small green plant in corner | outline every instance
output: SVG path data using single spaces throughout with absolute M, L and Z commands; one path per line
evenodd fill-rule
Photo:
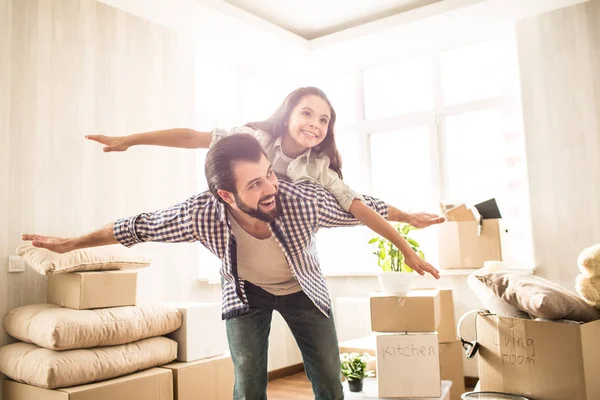
M 378 258 L 378 264 L 383 272 L 412 272 L 412 269 L 404 262 L 405 260 L 404 254 L 394 245 L 389 241 L 382 237 L 375 237 L 370 240 L 369 243 L 375 245 L 375 249 L 374 253 Z M 410 245 L 413 250 L 423 259 L 425 259 L 425 255 L 421 250 L 418 242 L 410 237 L 410 232 L 418 229 L 408 224 L 398 223 L 393 226 L 397 231 Z
M 362 391 L 363 382 L 363 378 L 374 375 L 372 371 L 366 371 L 367 365 L 370 355 L 366 353 L 362 354 L 356 353 L 344 353 L 340 355 L 341 363 L 341 369 L 342 373 L 348 380 L 349 387 L 351 391 L 356 392 Z

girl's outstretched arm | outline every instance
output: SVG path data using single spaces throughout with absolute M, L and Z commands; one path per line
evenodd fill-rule
M 407 213 L 400 210 L 388 204 L 388 220 L 391 221 L 407 223 L 419 229 L 429 227 L 429 226 L 441 223 L 445 221 L 445 218 L 435 214 L 422 212 L 412 213 Z
M 411 268 L 421 275 L 429 273 L 439 280 L 439 272 L 437 269 L 417 255 L 403 237 L 379 214 L 358 199 L 354 199 L 350 207 L 350 213 L 376 233 L 384 237 L 394 244 L 405 256 L 405 263 Z
M 102 149 L 106 152 L 114 152 L 125 151 L 130 147 L 138 145 L 152 145 L 170 147 L 194 149 L 199 148 L 208 148 L 212 140 L 212 136 L 211 132 L 201 132 L 186 128 L 174 128 L 164 130 L 152 131 L 122 136 L 86 135 L 86 139 L 95 141 L 106 146 Z

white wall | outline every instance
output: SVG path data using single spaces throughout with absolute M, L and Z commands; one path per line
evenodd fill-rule
M 520 21 L 517 27 L 519 48 L 529 176 L 535 253 L 541 275 L 574 291 L 574 278 L 578 274 L 577 257 L 582 249 L 600 242 L 600 156 L 600 2 L 596 0 Z
M 102 153 L 100 147 L 82 138 L 87 133 L 123 134 L 131 132 L 192 124 L 194 106 L 192 48 L 173 31 L 92 0 L 0 0 L 0 87 L 0 280 L 0 316 L 15 307 L 45 301 L 46 278 L 28 269 L 23 273 L 7 273 L 7 257 L 14 253 L 23 232 L 67 236 L 85 233 L 119 217 L 167 206 L 195 192 L 195 158 L 193 153 L 178 153 L 155 149 L 136 149 L 125 156 Z M 195 297 L 195 245 L 165 247 L 150 243 L 139 248 L 154 258 L 153 267 L 140 274 L 140 297 L 167 298 L 175 294 L 183 299 Z M 11 340 L 2 330 L 0 345 Z M 172 274 L 173 268 L 178 268 L 178 274 Z

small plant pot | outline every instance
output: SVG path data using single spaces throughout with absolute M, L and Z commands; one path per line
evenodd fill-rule
M 381 292 L 386 295 L 405 296 L 410 290 L 415 276 L 415 272 L 380 272 L 378 276 Z
M 348 380 L 348 383 L 350 392 L 361 392 L 363 388 L 363 381 L 362 379 L 360 380 Z

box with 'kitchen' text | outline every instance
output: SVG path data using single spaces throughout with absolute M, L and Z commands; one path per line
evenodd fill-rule
M 376 344 L 378 396 L 383 398 L 388 397 L 441 397 L 440 357 L 437 333 L 403 333 L 401 334 L 377 334 L 376 339 Z

